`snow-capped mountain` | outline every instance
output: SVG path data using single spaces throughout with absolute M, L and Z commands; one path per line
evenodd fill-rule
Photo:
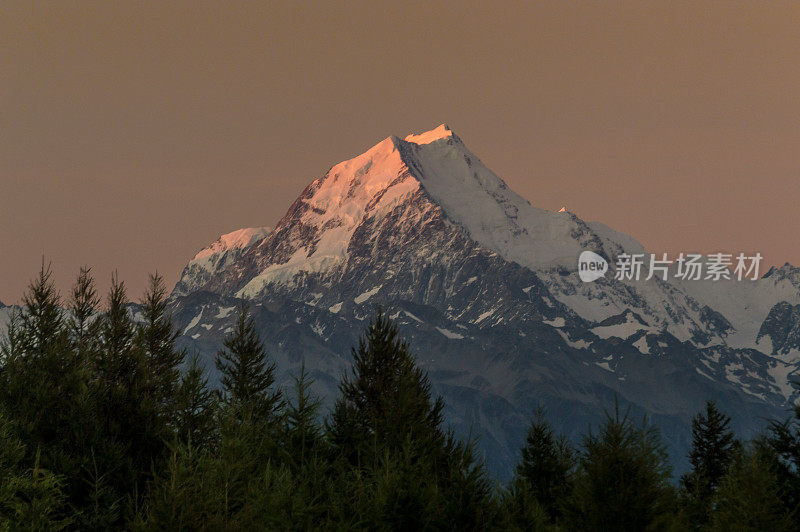
M 757 429 L 766 417 L 781 416 L 795 393 L 788 381 L 797 371 L 800 272 L 790 266 L 772 270 L 756 282 L 616 281 L 611 274 L 593 283 L 583 283 L 576 272 L 579 253 L 588 249 L 611 261 L 622 253 L 644 253 L 641 243 L 600 223 L 584 221 L 568 211 L 552 212 L 534 207 L 485 166 L 445 124 L 433 130 L 401 139 L 392 135 L 356 157 L 336 165 L 303 191 L 274 229 L 244 229 L 221 237 L 190 260 L 173 292 L 172 303 L 185 343 L 210 358 L 219 347 L 241 298 L 252 302 L 257 322 L 285 380 L 303 358 L 313 371 L 320 395 L 332 398 L 339 375 L 349 364 L 349 349 L 378 305 L 400 324 L 448 405 L 448 420 L 457 430 L 477 436 L 491 468 L 503 476 L 509 472 L 533 409 L 544 402 L 557 426 L 573 436 L 581 432 L 618 398 L 636 413 L 647 413 L 662 429 L 678 460 L 686 453 L 689 420 L 708 397 L 719 400 L 743 432 Z

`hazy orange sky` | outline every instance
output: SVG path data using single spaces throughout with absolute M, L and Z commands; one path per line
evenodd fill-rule
M 447 122 L 488 166 L 535 206 L 555 210 L 563 205 L 586 220 L 600 220 L 639 239 L 652 251 L 760 251 L 770 263 L 800 262 L 800 4 L 787 2 L 539 3 L 394 2 L 302 3 L 97 2 L 0 3 L 0 301 L 16 302 L 44 257 L 53 264 L 60 289 L 66 290 L 82 264 L 93 266 L 103 289 L 115 267 L 137 297 L 149 272 L 158 268 L 172 285 L 187 260 L 222 233 L 242 227 L 275 224 L 304 186 L 336 163 L 357 154 L 390 134 L 405 135 Z

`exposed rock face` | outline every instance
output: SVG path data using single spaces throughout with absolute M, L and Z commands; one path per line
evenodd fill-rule
M 170 301 L 184 344 L 211 360 L 230 327 L 241 299 L 250 301 L 259 330 L 279 368 L 280 382 L 286 384 L 303 359 L 316 381 L 316 391 L 329 401 L 336 395 L 337 380 L 350 363 L 350 348 L 378 306 L 398 322 L 447 405 L 447 419 L 460 434 L 475 436 L 491 470 L 501 478 L 509 477 L 533 411 L 543 403 L 556 427 L 575 438 L 614 406 L 615 398 L 636 417 L 646 414 L 660 427 L 680 467 L 689 446 L 689 421 L 709 397 L 718 400 L 744 438 L 763 425 L 764 417 L 781 417 L 796 394 L 788 383 L 798 364 L 785 354 L 798 349 L 798 281 L 800 276 L 789 266 L 750 283 L 681 283 L 657 279 L 624 282 L 613 279 L 613 271 L 594 283 L 581 282 L 576 272 L 577 257 L 586 249 L 610 260 L 622 253 L 645 252 L 638 242 L 599 223 L 585 222 L 565 209 L 557 213 L 534 208 L 479 161 L 445 125 L 423 134 L 387 138 L 363 154 L 335 166 L 303 191 L 274 229 L 244 230 L 225 236 L 198 254 L 186 267 Z
M 757 339 L 758 343 L 764 343 L 772 346 L 772 353 L 788 361 L 797 361 L 800 350 L 800 305 L 793 305 L 783 301 L 773 306 L 760 328 Z M 769 344 L 763 342 L 769 339 Z

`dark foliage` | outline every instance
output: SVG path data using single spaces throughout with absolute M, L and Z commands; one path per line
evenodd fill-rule
M 217 353 L 216 366 L 221 375 L 222 400 L 236 415 L 240 420 L 269 425 L 274 425 L 280 421 L 283 403 L 280 391 L 273 388 L 275 363 L 269 362 L 264 348 L 258 336 L 247 306 L 243 303 L 240 308 L 239 314 L 233 331 L 224 341 L 224 348 Z
M 638 427 L 626 414 L 621 416 L 617 407 L 613 416 L 609 415 L 597 434 L 591 433 L 584 438 L 579 470 L 568 514 L 568 520 L 573 527 L 585 530 L 638 530 L 667 528 L 676 509 L 675 491 L 670 482 L 670 468 L 665 450 L 658 431 L 644 422 Z
M 54 288 L 49 267 L 43 267 L 24 297 L 24 309 L 14 317 L 0 346 L 0 530 L 118 529 L 171 530 L 337 529 L 448 530 L 635 530 L 674 529 L 797 530 L 800 495 L 800 408 L 793 420 L 774 422 L 769 433 L 745 446 L 737 445 L 728 420 L 711 402 L 695 420 L 691 471 L 681 479 L 681 505 L 670 481 L 670 471 L 659 434 L 645 423 L 638 426 L 617 411 L 575 449 L 551 428 L 540 409 L 531 425 L 514 481 L 503 491 L 491 486 L 469 443 L 459 441 L 443 424 L 443 401 L 434 395 L 430 382 L 392 322 L 379 311 L 353 352 L 353 369 L 341 380 L 339 401 L 323 423 L 320 401 L 310 392 L 314 384 L 303 366 L 291 390 L 279 390 L 275 383 L 275 368 L 244 305 L 215 362 L 221 374 L 221 390 L 211 390 L 200 360 L 176 348 L 177 334 L 168 315 L 168 302 L 162 280 L 154 275 L 134 322 L 123 283 L 115 278 L 102 309 L 89 269 L 82 269 L 68 301 L 62 301 Z
M 693 441 L 689 459 L 692 470 L 681 477 L 681 501 L 688 519 L 693 526 L 698 528 L 706 524 L 711 513 L 713 500 L 719 484 L 733 461 L 739 446 L 730 427 L 730 418 L 718 410 L 713 401 L 708 401 L 704 412 L 699 413 L 692 422 L 692 431 Z
M 565 507 L 572 492 L 577 463 L 576 454 L 564 437 L 558 437 L 550 425 L 545 419 L 543 408 L 539 408 L 529 430 L 525 444 L 521 451 L 521 461 L 518 466 L 505 502 L 506 517 L 515 525 L 523 529 L 534 515 L 548 523 L 556 523 L 560 521 Z

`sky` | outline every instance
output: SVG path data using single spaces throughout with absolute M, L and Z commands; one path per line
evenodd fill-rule
M 585 220 L 598 220 L 639 239 L 651 252 L 760 252 L 769 264 L 800 263 L 800 4 L 788 2 L 346 2 L 142 2 L 5 2 L 0 3 L 0 302 L 17 302 L 44 260 L 52 265 L 57 285 L 65 294 L 81 266 L 91 266 L 103 291 L 115 269 L 135 300 L 142 294 L 150 272 L 162 273 L 171 287 L 189 258 L 221 234 L 243 227 L 274 225 L 304 187 L 338 162 L 358 154 L 391 134 L 402 136 L 447 123 L 476 155 L 533 205 L 554 211 L 564 206 Z

